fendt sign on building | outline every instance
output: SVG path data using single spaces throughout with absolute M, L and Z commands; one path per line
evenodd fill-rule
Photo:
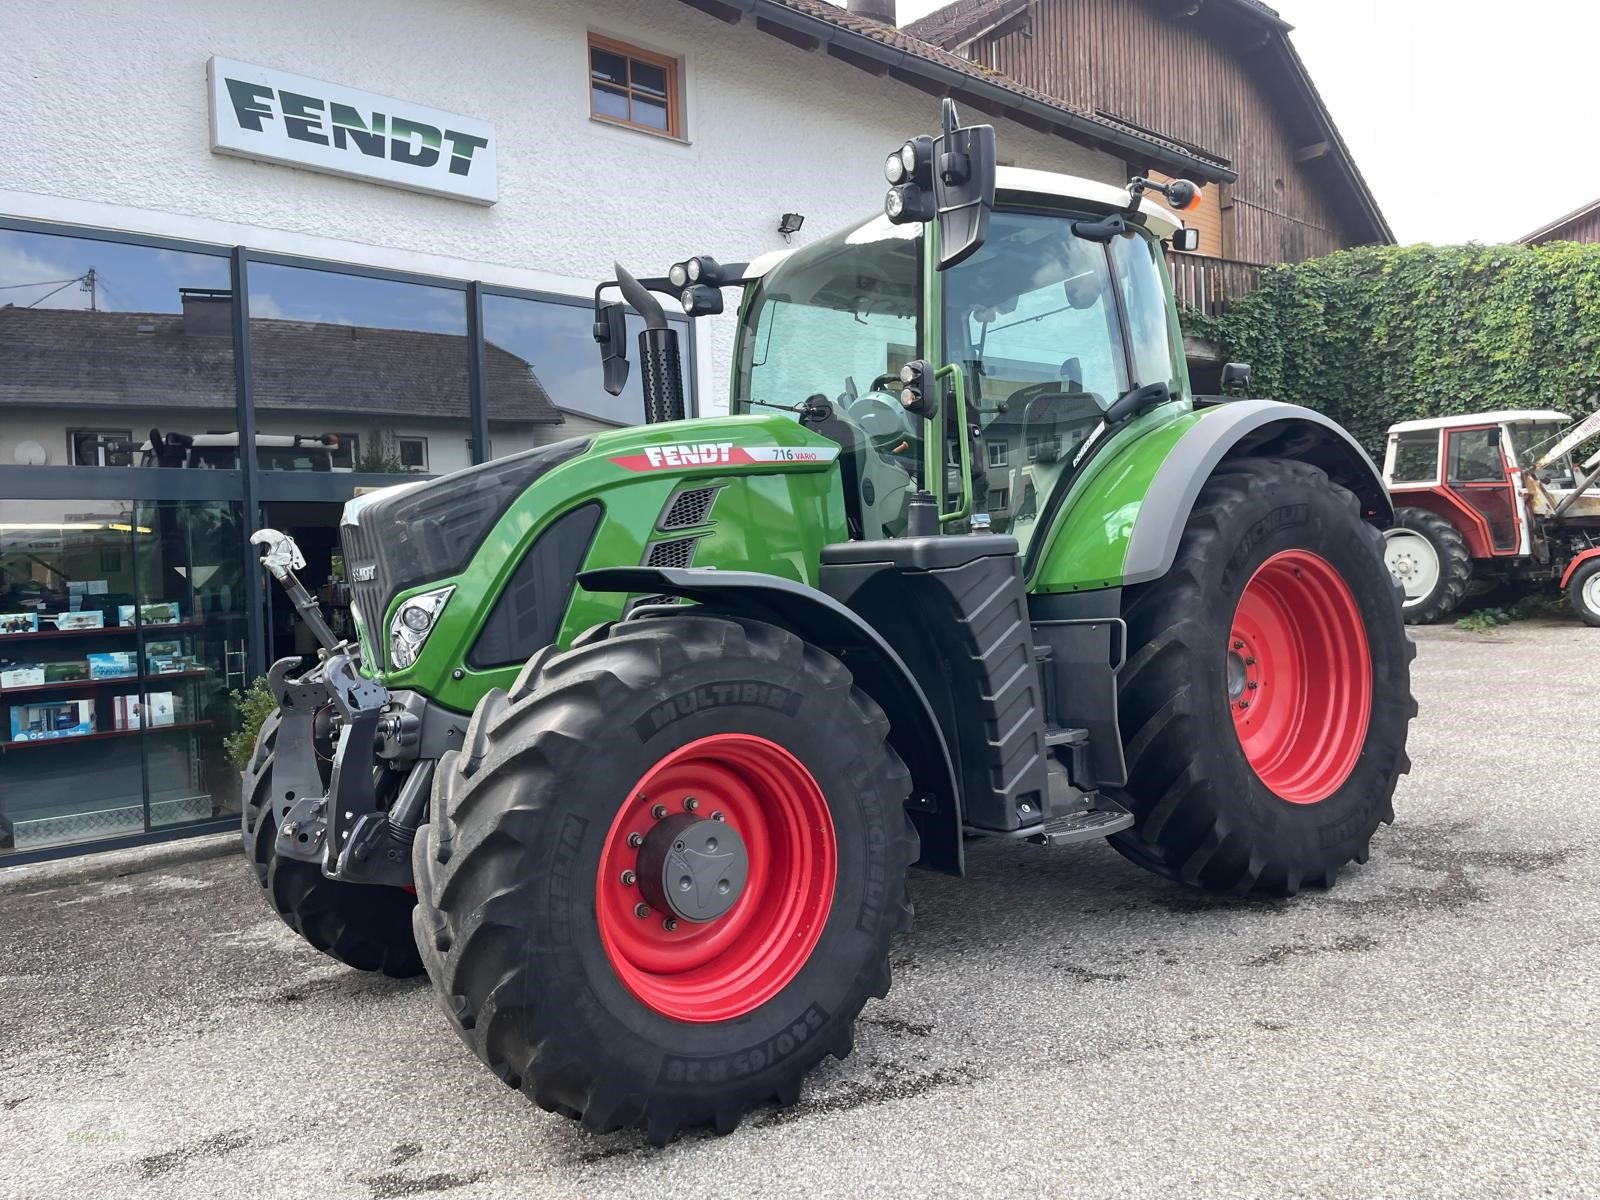
M 273 162 L 484 204 L 497 201 L 494 128 L 487 122 L 293 74 L 213 56 L 208 62 L 212 151 Z

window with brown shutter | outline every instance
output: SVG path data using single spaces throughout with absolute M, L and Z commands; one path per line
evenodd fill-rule
M 589 38 L 590 94 L 592 119 L 678 139 L 683 138 L 682 101 L 680 87 L 680 65 L 678 60 L 592 34 Z

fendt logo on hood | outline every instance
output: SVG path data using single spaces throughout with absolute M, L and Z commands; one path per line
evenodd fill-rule
M 706 442 L 702 443 L 676 443 L 645 447 L 640 453 L 613 457 L 609 461 L 624 469 L 636 472 L 673 469 L 695 466 L 720 465 L 738 466 L 771 463 L 821 464 L 833 462 L 839 452 L 838 447 L 793 447 L 771 446 L 740 447 L 731 442 Z

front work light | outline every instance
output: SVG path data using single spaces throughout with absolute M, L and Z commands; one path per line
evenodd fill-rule
M 696 284 L 683 289 L 680 295 L 680 302 L 686 314 L 692 316 L 720 314 L 723 310 L 723 301 L 721 291 L 716 287 L 703 284 Z
M 906 183 L 890 189 L 885 200 L 884 211 L 891 223 L 899 224 L 931 221 L 935 216 L 933 195 L 914 184 Z
M 688 265 L 682 262 L 671 265 L 668 274 L 668 279 L 674 287 L 683 288 L 689 283 Z
M 391 665 L 396 669 L 406 669 L 415 662 L 454 589 L 453 585 L 428 592 L 412 596 L 402 602 L 391 623 L 390 636 L 390 651 Z

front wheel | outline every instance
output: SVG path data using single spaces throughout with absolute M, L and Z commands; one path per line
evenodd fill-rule
M 1407 624 L 1427 624 L 1440 620 L 1455 610 L 1470 591 L 1472 580 L 1472 559 L 1462 532 L 1446 518 L 1427 510 L 1407 507 L 1396 510 L 1394 527 L 1384 532 L 1384 562 L 1403 590 L 1402 613 Z
M 1600 627 L 1600 558 L 1580 566 L 1573 574 L 1568 585 L 1569 600 L 1575 612 L 1587 625 Z
M 886 742 L 889 723 L 837 659 L 784 630 L 751 621 L 688 614 L 622 623 L 563 654 L 543 653 L 530 662 L 510 694 L 490 692 L 475 711 L 462 751 L 445 755 L 436 777 L 431 818 L 414 849 L 417 938 L 445 1011 L 465 1041 L 497 1076 L 547 1110 L 578 1118 L 596 1133 L 635 1125 L 662 1144 L 681 1127 L 709 1123 L 725 1133 L 754 1105 L 796 1100 L 803 1075 L 827 1054 L 848 1054 L 854 1019 L 868 998 L 888 992 L 888 940 L 910 922 L 904 875 L 918 844 L 904 808 L 910 775 Z
M 1342 865 L 1367 858 L 1369 840 L 1379 824 L 1393 820 L 1392 796 L 1399 777 L 1410 766 L 1404 751 L 1409 719 L 1416 713 L 1409 689 L 1409 663 L 1414 651 L 1401 620 L 1398 588 L 1384 564 L 1379 533 L 1361 519 L 1357 498 L 1310 464 L 1276 459 L 1244 459 L 1228 462 L 1200 493 L 1167 576 L 1130 590 L 1125 607 L 1129 658 L 1119 678 L 1119 714 L 1129 766 L 1126 799 L 1137 823 L 1112 843 L 1136 863 L 1195 886 L 1242 893 L 1294 894 L 1307 881 L 1330 887 Z

